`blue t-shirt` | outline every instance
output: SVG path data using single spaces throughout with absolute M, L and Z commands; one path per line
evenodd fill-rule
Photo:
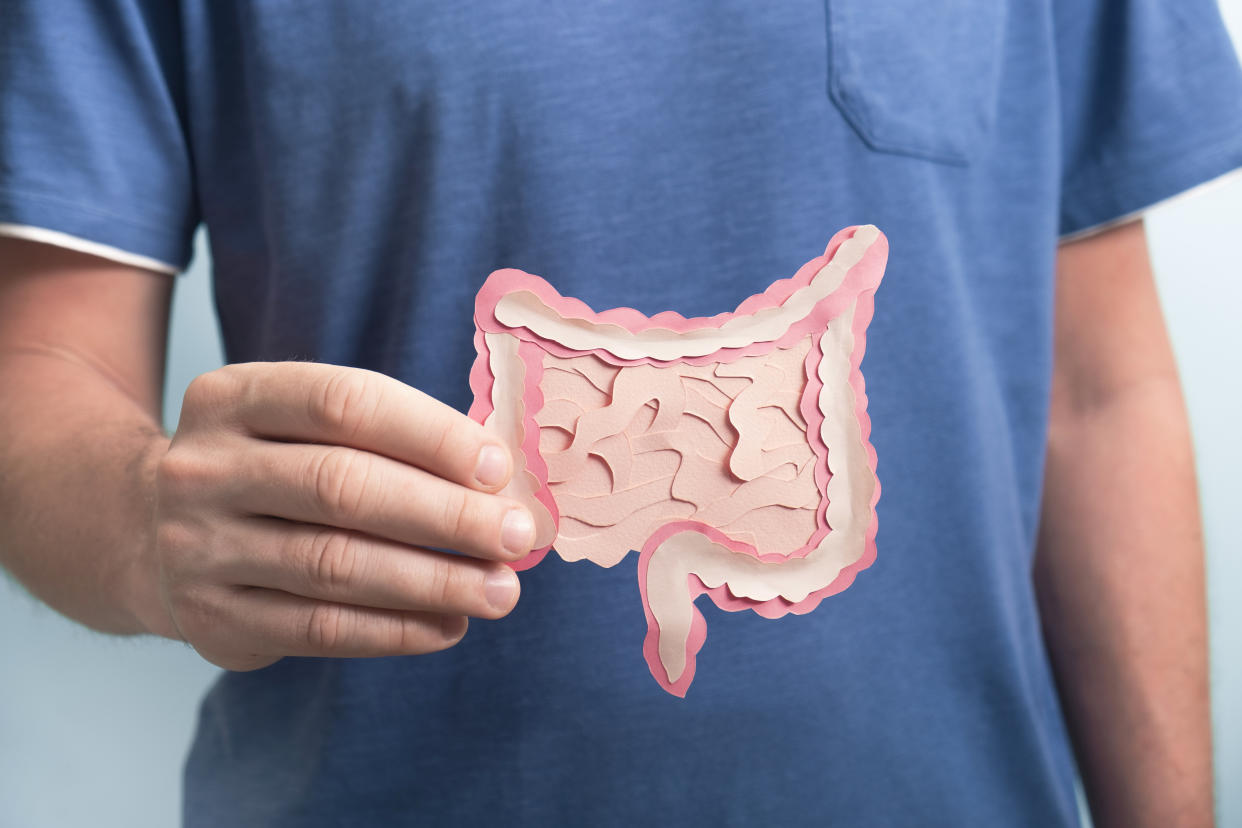
M 810 614 L 766 620 L 699 602 L 712 632 L 685 700 L 652 682 L 639 645 L 647 631 L 632 554 L 612 569 L 550 557 L 522 576 L 522 600 L 507 619 L 474 623 L 462 644 L 437 655 L 369 660 L 285 659 L 262 671 L 223 675 L 206 699 L 185 774 L 187 826 L 466 825 L 1074 825 L 1073 760 L 1042 642 L 1030 574 L 1038 518 L 1050 372 L 1053 265 L 1058 239 L 1120 218 L 1242 164 L 1242 87 L 1236 60 L 1211 0 L 964 0 L 947 7 L 921 0 L 586 0 L 362 3 L 217 0 L 8 0 L 0 28 L 0 224 L 50 229 L 180 267 L 199 222 L 209 227 L 222 332 L 230 361 L 312 359 L 378 369 L 466 410 L 474 293 L 492 269 L 518 266 L 591 305 L 712 316 L 795 271 L 845 225 L 876 223 L 892 246 L 863 364 L 882 489 L 876 564 Z

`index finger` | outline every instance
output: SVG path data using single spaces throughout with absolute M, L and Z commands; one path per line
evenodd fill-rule
M 383 374 L 369 370 L 316 363 L 243 363 L 229 367 L 238 384 L 235 412 L 242 426 L 259 437 L 346 446 L 388 456 L 465 486 L 486 491 L 497 491 L 508 482 L 513 466 L 509 448 L 482 425 L 444 403 L 415 388 Z

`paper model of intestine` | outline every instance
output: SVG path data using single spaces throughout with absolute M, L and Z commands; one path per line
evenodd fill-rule
M 684 698 L 706 636 L 706 621 L 693 602 L 703 594 L 724 611 L 751 610 L 765 619 L 810 612 L 824 599 L 848 587 L 875 558 L 876 506 L 880 490 L 860 365 L 874 299 L 887 259 L 887 240 L 873 225 L 838 232 L 822 255 L 728 313 L 690 320 L 670 311 L 648 317 L 629 307 L 596 312 L 579 300 L 561 296 L 545 279 L 514 269 L 494 271 L 477 294 L 475 343 L 478 354 L 470 379 L 475 401 L 469 414 L 503 437 L 511 449 L 515 472 L 503 494 L 525 503 L 536 519 L 536 548 L 514 568 L 533 568 L 552 548 L 564 559 L 612 567 L 638 549 L 638 583 L 646 616 L 645 661 L 661 688 Z

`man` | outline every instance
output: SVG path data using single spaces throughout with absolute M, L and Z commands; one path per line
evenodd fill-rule
M 1201 552 L 1186 420 L 1145 254 L 1138 210 L 1242 164 L 1242 89 L 1236 61 L 1211 2 L 963 2 L 948 13 L 921 2 L 661 3 L 450 4 L 92 3 L 7 2 L 1 49 L 0 218 L 9 237 L 0 249 L 0 415 L 4 564 L 51 606 L 99 630 L 180 638 L 229 671 L 209 694 L 186 774 L 187 825 L 632 824 L 1052 825 L 1074 823 L 1072 740 L 1098 825 L 1208 825 L 1212 821 Z M 892 246 L 863 365 L 883 489 L 877 564 L 812 614 L 767 623 L 719 612 L 691 694 L 679 701 L 656 688 L 631 643 L 645 623 L 632 592 L 633 556 L 611 570 L 548 561 L 516 579 L 504 564 L 530 549 L 530 517 L 496 494 L 510 472 L 485 431 L 467 419 L 471 297 L 488 271 L 509 265 L 540 273 L 593 306 L 715 315 L 813 256 L 837 228 L 864 221 L 882 227 Z M 210 229 L 228 366 L 194 382 L 171 440 L 157 426 L 170 281 L 200 220 Z

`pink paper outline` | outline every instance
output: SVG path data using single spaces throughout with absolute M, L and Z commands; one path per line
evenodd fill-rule
M 870 441 L 871 428 L 861 364 L 865 351 L 866 331 L 874 312 L 874 294 L 882 278 L 887 257 L 887 241 L 882 233 L 844 277 L 840 285 L 775 340 L 722 349 L 703 356 L 662 360 L 652 358 L 622 359 L 603 348 L 579 351 L 548 340 L 523 327 L 508 327 L 495 318 L 495 307 L 503 296 L 517 290 L 527 290 L 564 317 L 622 326 L 633 333 L 658 328 L 678 332 L 721 326 L 730 319 L 782 304 L 827 265 L 842 244 L 860 228 L 845 228 L 834 235 L 822 255 L 804 264 L 793 277 L 774 282 L 763 293 L 750 296 L 733 311 L 710 317 L 686 318 L 671 310 L 649 317 L 630 307 L 596 312 L 580 300 L 563 296 L 543 278 L 513 268 L 494 271 L 480 288 L 476 301 L 476 358 L 468 379 L 475 398 L 468 415 L 481 423 L 492 413 L 490 356 L 484 333 L 506 333 L 520 338 L 519 353 L 527 373 L 522 394 L 524 434 L 522 449 L 529 471 L 539 484 L 535 497 L 549 510 L 559 528 L 559 512 L 548 486 L 546 465 L 538 449 L 538 426 L 534 416 L 543 403 L 538 384 L 543 372 L 541 351 L 568 358 L 589 353 L 615 366 L 724 363 L 788 346 L 809 334 L 814 340 L 805 362 L 806 384 L 799 407 L 807 424 L 807 437 L 816 455 L 816 481 L 822 495 L 831 476 L 821 430 L 824 415 L 817 402 L 822 385 L 816 369 L 822 356 L 821 333 L 851 302 L 857 300 L 852 329 L 854 338 L 849 375 L 861 437 L 875 483 L 864 552 L 857 561 L 842 570 L 831 583 L 796 603 L 779 597 L 763 602 L 732 596 L 726 584 L 708 589 L 695 575 L 688 576 L 691 603 L 703 594 L 725 611 L 752 610 L 766 619 L 811 612 L 823 599 L 850 587 L 858 573 L 875 562 L 878 525 L 876 507 L 880 494 L 876 452 Z M 751 545 L 731 539 L 716 528 L 691 520 L 664 523 L 645 542 L 638 561 L 638 580 L 648 627 L 643 649 L 651 674 L 666 691 L 683 698 L 695 674 L 697 654 L 706 639 L 706 620 L 695 606 L 687 646 L 686 668 L 677 682 L 670 683 L 658 655 L 658 626 L 647 599 L 645 578 L 649 559 L 661 542 L 681 531 L 696 531 L 730 550 L 773 562 L 806 555 L 831 531 L 826 521 L 827 498 L 821 496 L 817 512 L 817 529 L 807 543 L 789 555 L 761 555 Z M 549 544 L 510 565 L 518 571 L 537 565 L 555 544 Z

